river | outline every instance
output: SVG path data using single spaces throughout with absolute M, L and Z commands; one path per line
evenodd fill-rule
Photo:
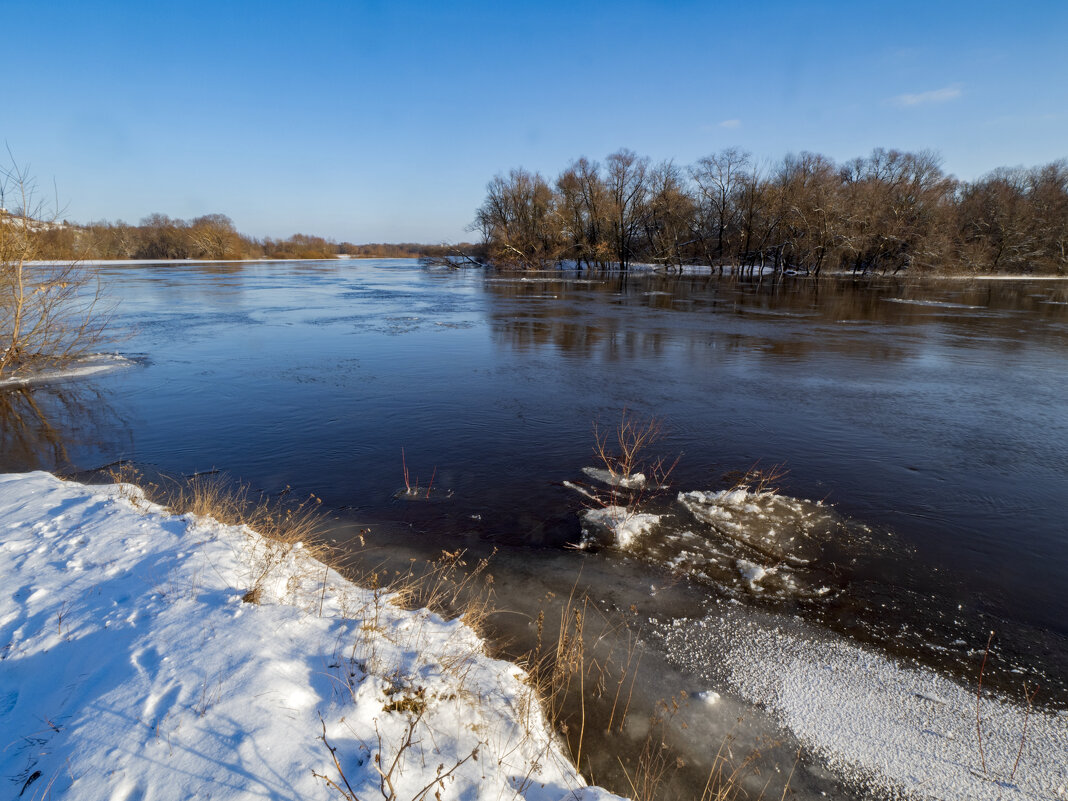
M 107 265 L 100 270 L 114 309 L 112 348 L 136 360 L 134 367 L 77 381 L 0 392 L 0 470 L 52 469 L 78 475 L 121 459 L 174 476 L 219 468 L 266 493 L 316 494 L 338 522 L 338 540 L 388 559 L 425 558 L 463 546 L 474 556 L 492 554 L 496 602 L 516 619 L 494 625 L 502 640 L 522 641 L 546 592 L 565 597 L 577 585 L 605 615 L 630 615 L 659 681 L 645 684 L 644 699 L 686 690 L 690 699 L 722 697 L 729 711 L 710 723 L 705 704 L 689 701 L 689 726 L 710 740 L 727 736 L 734 713 L 749 717 L 753 740 L 781 729 L 775 755 L 789 757 L 797 734 L 735 670 L 716 667 L 708 643 L 731 652 L 725 631 L 790 629 L 789 636 L 861 647 L 899 667 L 921 669 L 966 685 L 974 681 L 990 630 L 997 637 L 985 682 L 1008 698 L 1019 697 L 1021 680 L 1042 685 L 1035 703 L 1052 714 L 1068 708 L 1068 340 L 1068 282 L 1028 280 L 743 280 L 702 276 L 568 274 L 530 275 L 426 270 L 404 259 L 329 262 Z M 641 494 L 641 512 L 657 516 L 655 527 L 628 543 L 582 519 L 611 492 L 583 469 L 603 466 L 594 454 L 595 432 L 612 435 L 621 420 L 660 422 L 661 436 L 645 453 L 675 464 L 666 489 Z M 879 794 L 833 759 L 806 759 L 793 781 L 803 793 Z M 774 495 L 754 494 L 753 469 L 779 472 Z M 403 493 L 405 467 L 411 484 L 430 488 L 429 496 Z M 731 487 L 751 490 L 730 500 Z

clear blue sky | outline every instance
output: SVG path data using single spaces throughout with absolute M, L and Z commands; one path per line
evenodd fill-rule
M 0 0 L 3 75 L 0 93 L 0 137 L 50 191 L 54 179 L 69 219 L 138 219 L 156 210 L 183 218 L 216 211 L 229 214 L 243 233 L 283 236 L 299 231 L 357 242 L 461 240 L 491 176 L 520 165 L 553 176 L 577 155 L 600 159 L 620 147 L 684 164 L 732 144 L 771 159 L 809 149 L 843 161 L 877 147 L 938 150 L 951 174 L 972 179 L 997 166 L 1045 163 L 1068 155 L 1068 1 L 1014 2 L 603 2 L 271 2 L 64 2 Z

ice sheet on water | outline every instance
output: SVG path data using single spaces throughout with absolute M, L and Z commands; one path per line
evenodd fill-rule
M 883 298 L 884 301 L 902 304 L 939 308 L 951 309 L 974 310 L 981 309 L 984 307 L 943 301 L 919 299 L 899 298 Z
M 832 509 L 820 503 L 794 498 L 770 491 L 752 491 L 744 486 L 718 491 L 696 491 L 679 493 L 677 500 L 694 518 L 705 524 L 721 537 L 736 541 L 768 559 L 797 566 L 808 564 L 816 558 L 824 535 L 838 527 L 839 518 Z
M 920 666 L 901 662 L 839 637 L 815 631 L 792 616 L 768 615 L 734 606 L 703 618 L 677 619 L 651 632 L 673 663 L 766 709 L 799 738 L 806 751 L 816 753 L 853 784 L 863 797 L 957 801 L 1053 801 L 1068 798 L 1068 718 L 1024 704 L 1018 696 L 982 696 L 982 732 L 986 756 L 982 756 L 976 742 L 977 701 L 975 688 Z
M 24 386 L 55 383 L 109 372 L 135 365 L 134 361 L 118 354 L 91 354 L 74 360 L 62 367 L 53 367 L 0 379 L 0 388 L 11 386 Z
M 647 479 L 643 473 L 635 472 L 625 476 L 620 473 L 601 468 L 591 467 L 584 467 L 582 472 L 592 479 L 611 486 L 617 486 L 626 489 L 640 489 L 646 485 Z
M 734 595 L 755 595 L 775 599 L 817 599 L 831 594 L 845 582 L 832 565 L 836 560 L 828 555 L 830 547 L 848 547 L 866 536 L 866 527 L 845 519 L 826 504 L 736 485 L 731 489 L 681 492 L 666 506 L 643 508 L 614 505 L 582 511 L 583 545 L 603 544 L 641 557 L 700 582 L 712 584 Z M 596 500 L 595 494 L 568 483 L 587 498 Z M 591 467 L 584 471 L 591 477 L 600 478 Z

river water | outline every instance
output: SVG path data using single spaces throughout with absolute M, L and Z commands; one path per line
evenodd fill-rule
M 137 360 L 135 366 L 105 375 L 25 390 L 0 390 L 0 469 L 87 471 L 123 458 L 170 475 L 222 469 L 266 492 L 315 493 L 341 522 L 340 539 L 353 545 L 366 528 L 383 558 L 423 558 L 457 546 L 494 555 L 497 601 L 529 621 L 538 598 L 580 584 L 604 610 L 629 610 L 647 622 L 650 662 L 675 673 L 673 688 L 736 690 L 696 645 L 689 651 L 670 631 L 722 611 L 778 620 L 867 647 L 896 663 L 972 681 L 990 630 L 998 632 L 988 682 L 1010 694 L 1021 675 L 1043 686 L 1036 702 L 1051 711 L 1068 707 L 1068 281 L 756 281 L 702 276 L 524 275 L 426 270 L 409 260 L 285 263 L 109 265 L 101 270 L 114 310 L 115 349 Z M 645 453 L 675 464 L 665 491 L 641 493 L 640 510 L 657 523 L 629 541 L 582 519 L 611 492 L 583 469 L 597 466 L 594 432 L 612 433 L 622 419 L 643 422 L 656 418 L 663 434 Z M 760 495 L 747 470 L 780 470 L 775 494 Z M 816 766 L 801 783 L 846 792 Z M 430 494 L 404 495 L 404 470 Z M 500 624 L 507 637 L 522 638 L 522 626 Z

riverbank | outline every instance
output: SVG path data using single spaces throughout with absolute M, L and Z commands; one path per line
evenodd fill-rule
M 309 556 L 301 543 L 278 544 L 242 526 L 225 526 L 204 517 L 170 515 L 131 486 L 89 487 L 39 473 L 0 475 L 0 727 L 5 733 L 0 772 L 21 799 L 56 797 L 111 799 L 292 798 L 393 797 L 422 798 L 521 798 L 530 801 L 608 801 L 617 797 L 597 788 L 585 788 L 551 732 L 524 673 L 514 665 L 487 657 L 476 633 L 459 620 L 447 621 L 426 610 L 404 611 L 385 592 L 360 589 Z

